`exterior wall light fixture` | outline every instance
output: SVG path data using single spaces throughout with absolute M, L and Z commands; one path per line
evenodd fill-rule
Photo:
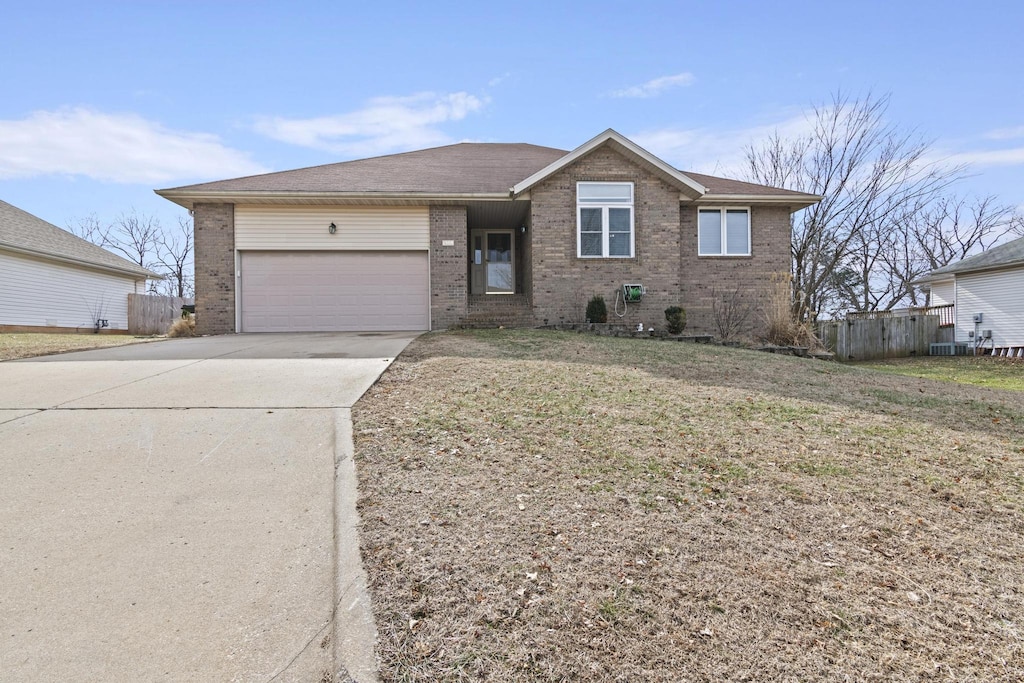
M 337 230 L 337 225 L 333 222 L 331 222 L 328 228 L 330 234 L 335 234 Z

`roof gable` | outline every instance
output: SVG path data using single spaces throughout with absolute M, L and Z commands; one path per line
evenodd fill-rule
M 158 274 L 154 273 L 12 205 L 0 199 L 0 248 L 24 254 L 70 262 L 132 276 L 136 279 L 159 278 Z
M 681 192 L 694 199 L 706 194 L 707 190 L 704 186 L 645 150 L 612 129 L 608 129 L 559 159 L 554 161 L 523 180 L 515 184 L 511 189 L 512 195 L 519 195 L 583 157 L 601 147 L 608 145 L 624 156 L 652 171 L 670 185 L 677 187 Z

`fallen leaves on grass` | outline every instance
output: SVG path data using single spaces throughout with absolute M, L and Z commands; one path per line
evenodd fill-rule
M 414 343 L 354 409 L 362 520 L 361 537 L 380 632 L 379 649 L 384 680 L 917 680 L 921 678 L 1016 680 L 1023 676 L 1019 630 L 1024 582 L 1019 567 L 1024 500 L 1021 414 L 1014 396 L 998 392 L 957 394 L 941 385 L 807 361 L 689 345 L 509 331 L 428 336 Z M 892 415 L 891 400 L 900 401 L 901 415 Z

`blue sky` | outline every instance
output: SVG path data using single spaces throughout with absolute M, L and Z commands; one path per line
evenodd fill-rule
M 181 210 L 153 194 L 152 189 L 403 151 L 461 141 L 527 142 L 571 149 L 611 126 L 682 169 L 734 176 L 744 147 L 776 129 L 797 133 L 807 124 L 803 112 L 836 92 L 891 94 L 889 120 L 932 139 L 936 154 L 952 163 L 971 162 L 972 177 L 959 187 L 965 193 L 997 195 L 1006 204 L 1024 205 L 1024 7 L 1020 2 L 874 2 L 560 3 L 509 3 L 38 2 L 16 3 L 3 10 L 4 46 L 0 60 L 0 198 L 61 226 L 94 213 L 104 220 L 133 207 L 173 225 Z

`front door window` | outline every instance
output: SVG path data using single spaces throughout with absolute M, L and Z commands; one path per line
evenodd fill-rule
M 505 232 L 488 232 L 487 237 L 487 293 L 514 293 L 514 277 L 512 259 L 512 234 Z
M 470 244 L 470 274 L 471 294 L 511 294 L 515 292 L 515 275 L 514 234 L 512 230 L 474 230 L 471 235 Z

